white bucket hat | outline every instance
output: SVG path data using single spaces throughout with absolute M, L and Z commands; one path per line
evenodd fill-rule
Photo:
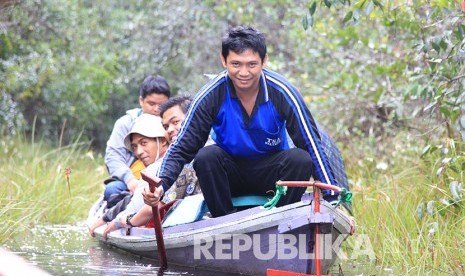
M 136 133 L 150 138 L 165 137 L 165 131 L 162 125 L 161 118 L 158 116 L 153 115 L 144 113 L 139 116 L 135 121 L 130 132 L 126 136 L 124 140 L 125 145 L 128 150 L 132 151 L 131 142 L 131 134 Z

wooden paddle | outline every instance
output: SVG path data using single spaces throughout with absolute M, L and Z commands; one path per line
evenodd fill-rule
M 158 206 L 152 207 L 153 218 L 154 220 L 154 226 L 156 238 L 157 245 L 158 255 L 160 262 L 160 266 L 163 270 L 167 268 L 167 260 L 165 247 L 163 237 L 162 227 L 160 217 L 159 209 Z M 143 172 L 141 172 L 142 179 L 149 183 L 150 192 L 154 193 L 156 187 L 157 187 L 161 184 L 150 176 Z

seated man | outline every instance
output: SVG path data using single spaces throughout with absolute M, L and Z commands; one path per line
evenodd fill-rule
M 123 140 L 134 124 L 134 120 L 144 113 L 152 114 L 159 117 L 159 105 L 170 98 L 170 88 L 166 80 L 162 77 L 149 75 L 142 82 L 139 92 L 139 100 L 140 108 L 128 110 L 125 115 L 118 119 L 115 124 L 107 144 L 105 155 L 105 163 L 111 178 L 106 181 L 104 196 L 104 200 L 106 200 L 110 206 L 117 202 L 108 202 L 112 195 L 117 195 L 125 191 L 134 192 L 138 182 L 137 180 L 140 176 L 138 173 L 145 167 L 140 160 L 137 160 L 132 152 L 125 147 Z
M 187 96 L 178 96 L 163 103 L 160 107 L 160 114 L 162 118 L 163 127 L 164 127 L 167 133 L 170 143 L 175 143 L 181 124 L 184 119 L 191 102 L 191 98 Z M 160 202 L 164 204 L 168 203 L 176 199 L 180 199 L 190 195 L 201 193 L 200 186 L 194 170 L 191 163 L 185 165 L 180 175 L 173 185 L 165 194 L 163 198 Z
M 154 192 L 144 191 L 144 201 L 154 205 L 172 185 L 185 165 L 195 158 L 194 167 L 207 205 L 213 217 L 223 216 L 236 211 L 232 203 L 232 197 L 249 194 L 264 195 L 270 190 L 275 190 L 275 181 L 308 181 L 311 177 L 327 184 L 337 185 L 333 167 L 326 154 L 317 125 L 297 88 L 278 73 L 265 69 L 268 59 L 264 34 L 251 27 L 238 26 L 229 30 L 223 38 L 220 56 L 222 63 L 226 70 L 206 84 L 195 96 L 175 142 L 170 147 L 158 175 L 157 181 L 161 184 Z M 287 194 L 278 201 L 277 207 L 299 201 L 306 187 L 292 187 L 287 190 Z M 214 145 L 204 146 L 212 127 L 216 136 Z M 287 132 L 295 145 L 292 149 L 288 142 Z
M 171 143 L 175 143 L 181 124 L 184 119 L 191 102 L 191 98 L 186 96 L 177 96 L 179 97 L 174 97 L 163 103 L 160 107 L 160 112 L 162 119 L 163 126 Z M 191 164 L 186 164 L 179 176 L 171 188 L 166 192 L 164 197 L 160 202 L 161 206 L 176 199 L 181 199 L 187 196 L 201 193 L 199 183 Z M 150 206 L 146 205 L 138 212 L 133 216 L 128 219 L 123 217 L 117 224 L 120 224 L 125 227 L 134 226 L 138 226 L 145 225 L 152 217 L 152 210 Z M 107 233 L 115 229 L 117 225 L 112 223 L 105 231 Z M 210 139 L 207 144 L 213 143 Z M 128 226 L 127 221 L 132 225 Z
M 125 136 L 124 143 L 127 149 L 134 153 L 139 160 L 150 170 L 157 171 L 161 165 L 161 163 L 169 145 L 165 135 L 165 131 L 162 126 L 160 117 L 149 114 L 142 114 L 136 119 L 131 131 Z M 124 211 L 131 213 L 137 212 L 144 204 L 141 192 L 147 183 L 145 181 L 139 180 L 133 196 L 131 197 L 129 202 L 121 201 L 106 211 L 103 216 L 93 223 L 89 230 L 92 236 L 95 229 L 100 226 L 112 220 L 120 213 Z

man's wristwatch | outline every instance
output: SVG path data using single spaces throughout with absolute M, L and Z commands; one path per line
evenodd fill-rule
M 132 225 L 130 221 L 135 214 L 135 213 L 131 214 L 126 217 L 126 222 L 127 226 L 132 227 L 134 227 L 134 225 Z

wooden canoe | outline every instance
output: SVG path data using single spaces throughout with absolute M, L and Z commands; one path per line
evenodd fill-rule
M 313 199 L 312 194 L 305 193 L 300 202 L 280 207 L 276 207 L 268 210 L 260 206 L 248 209 L 217 218 L 205 218 L 195 222 L 168 227 L 163 229 L 164 241 L 167 255 L 168 263 L 178 265 L 202 269 L 226 271 L 248 275 L 266 275 L 267 269 L 272 269 L 311 274 L 315 271 L 315 255 L 313 251 L 315 237 L 313 233 L 316 224 L 320 224 L 320 240 L 321 272 L 327 273 L 335 260 L 342 243 L 354 230 L 354 223 L 353 218 L 324 200 L 320 201 L 320 213 L 315 213 L 312 205 Z M 145 257 L 157 259 L 157 246 L 153 228 L 139 227 L 132 228 L 128 231 L 124 228 L 111 232 L 105 241 L 103 235 L 104 225 L 95 231 L 96 238 L 103 243 Z M 98 202 L 91 209 L 89 213 L 89 222 L 102 208 L 102 202 Z

